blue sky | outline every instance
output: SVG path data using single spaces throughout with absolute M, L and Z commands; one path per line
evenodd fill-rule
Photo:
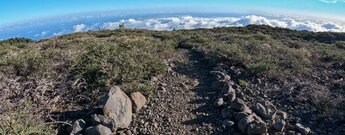
M 88 12 L 94 12 L 123 10 L 144 9 L 150 10 L 151 9 L 180 9 L 192 11 L 196 11 L 201 10 L 206 12 L 208 11 L 231 12 L 251 12 L 253 13 L 258 12 L 271 14 L 290 15 L 310 16 L 320 18 L 340 19 L 345 18 L 345 0 L 120 0 L 46 0 L 0 0 L 0 25 L 14 23 L 58 16 Z
M 227 27 L 240 27 L 252 24 L 267 25 L 274 27 L 279 27 L 297 30 L 305 30 L 317 32 L 345 32 L 345 0 L 0 0 L 0 40 L 16 37 L 24 37 L 38 40 L 75 32 L 81 32 L 90 30 L 109 29 L 117 29 L 120 23 L 125 24 L 127 28 L 134 28 L 156 30 L 189 29 L 200 28 Z

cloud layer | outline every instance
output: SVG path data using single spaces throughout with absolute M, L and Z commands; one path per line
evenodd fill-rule
M 246 16 L 238 17 L 195 17 L 191 16 L 171 17 L 162 18 L 144 19 L 140 20 L 136 19 L 130 19 L 122 20 L 114 22 L 109 22 L 99 23 L 87 26 L 84 24 L 79 24 L 74 26 L 74 31 L 76 32 L 89 30 L 104 29 L 108 29 L 112 30 L 118 28 L 119 24 L 124 24 L 128 28 L 135 28 L 155 30 L 162 30 L 185 29 L 205 28 L 222 27 L 239 27 L 246 26 L 251 24 L 268 25 L 273 27 L 277 27 L 288 28 L 296 30 L 305 30 L 317 32 L 323 32 L 327 31 L 336 32 L 345 32 L 345 27 L 334 23 L 326 22 L 309 21 L 305 20 L 300 20 L 289 18 L 269 18 L 261 16 L 251 15 Z
M 268 25 L 274 27 L 290 28 L 296 30 L 305 30 L 317 32 L 324 32 L 328 31 L 333 32 L 345 32 L 345 25 L 341 25 L 334 23 L 308 20 L 304 20 L 291 18 L 267 17 L 255 15 L 246 15 L 248 16 L 214 17 L 205 17 L 185 16 L 163 17 L 159 17 L 143 18 L 140 16 L 121 20 L 115 17 L 114 18 L 110 17 L 106 18 L 102 17 L 96 18 L 82 18 L 74 20 L 72 19 L 68 21 L 63 21 L 59 23 L 52 22 L 48 23 L 20 25 L 10 27 L 0 26 L 0 39 L 6 39 L 14 37 L 24 37 L 37 40 L 70 33 L 92 30 L 109 29 L 111 30 L 118 29 L 119 24 L 124 24 L 126 28 L 132 28 L 156 30 L 190 29 L 201 28 L 226 27 L 241 27 L 253 24 Z M 141 18 L 143 19 L 136 19 Z

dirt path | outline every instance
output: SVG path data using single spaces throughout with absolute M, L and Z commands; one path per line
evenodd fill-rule
M 130 132 L 134 134 L 215 134 L 219 133 L 221 125 L 221 119 L 219 109 L 217 109 L 213 106 L 216 96 L 216 92 L 212 90 L 210 85 L 212 80 L 210 80 L 209 74 L 211 67 L 203 57 L 195 51 L 189 50 L 178 50 L 176 57 L 170 63 L 173 71 L 165 77 L 158 80 L 160 86 L 161 86 L 153 96 L 149 98 L 149 102 L 146 107 L 140 113 L 135 116 Z

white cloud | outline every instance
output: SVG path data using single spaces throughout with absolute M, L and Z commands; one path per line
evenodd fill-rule
M 73 26 L 74 32 L 80 32 L 85 30 L 86 29 L 86 25 L 84 24 L 77 24 L 79 25 L 75 25 Z
M 318 0 L 325 3 L 335 4 L 333 3 L 341 2 L 345 2 L 345 0 Z
M 43 37 L 47 35 L 48 33 L 48 31 L 41 31 L 43 32 L 33 35 L 36 37 Z
M 64 30 L 58 32 L 54 32 L 52 36 L 58 36 L 69 33 L 67 32 L 68 31 L 64 29 Z
M 115 30 L 113 29 L 118 29 L 119 28 L 119 24 L 121 23 L 117 22 L 105 22 L 107 23 L 103 23 L 103 26 L 102 24 L 101 28 L 106 29 Z
M 109 29 L 113 30 L 118 28 L 119 24 L 123 23 L 127 28 L 135 28 L 155 30 L 163 30 L 184 29 L 207 28 L 219 27 L 226 26 L 224 27 L 242 26 L 246 26 L 252 24 L 264 25 L 268 25 L 273 27 L 277 27 L 288 28 L 296 30 L 305 30 L 317 32 L 331 31 L 332 32 L 345 32 L 345 26 L 343 26 L 328 22 L 321 22 L 304 20 L 300 20 L 289 18 L 282 18 L 276 19 L 253 15 L 248 16 L 236 17 L 195 17 L 189 16 L 173 17 L 159 18 L 138 20 L 134 19 L 121 20 L 117 22 L 106 22 L 102 24 L 98 24 L 100 29 Z M 93 25 L 92 28 L 87 28 L 83 25 L 82 29 L 93 29 L 97 26 Z
M 59 32 L 55 33 L 53 33 L 53 36 L 59 36 L 64 34 L 60 32 Z

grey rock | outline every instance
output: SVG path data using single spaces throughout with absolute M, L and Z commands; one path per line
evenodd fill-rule
M 215 81 L 211 84 L 212 89 L 217 90 L 223 91 L 222 90 L 224 89 L 222 89 L 226 84 L 226 82 L 224 81 L 217 81 L 219 80 Z M 227 94 L 222 92 L 221 92 L 220 94 Z
M 98 125 L 100 124 L 105 126 L 111 129 L 115 130 L 117 129 L 113 129 L 114 127 L 113 123 L 114 124 L 109 118 L 108 118 L 102 115 L 95 114 L 91 116 L 91 120 L 93 124 L 94 125 Z
M 90 127 L 85 130 L 85 135 L 112 135 L 112 132 L 109 128 L 102 125 L 98 125 L 96 126 Z
M 223 128 L 229 128 L 234 126 L 236 124 L 232 121 L 227 119 L 225 120 L 223 120 L 222 125 Z
M 247 113 L 243 112 L 238 112 L 235 117 L 235 121 L 237 122 L 243 119 L 244 118 L 248 117 L 249 115 Z
M 243 113 L 244 112 L 250 115 L 251 113 L 252 115 L 252 110 L 248 107 L 247 106 L 243 109 Z
M 162 87 L 164 86 L 159 86 L 158 89 L 160 91 L 163 93 L 167 92 L 166 91 L 166 88 Z
M 215 76 L 215 80 L 216 78 L 219 82 L 219 80 L 223 80 L 225 75 L 227 75 L 225 73 L 221 71 L 214 68 L 214 70 L 210 72 L 210 76 L 211 74 L 214 78 Z
M 84 129 L 86 125 L 86 123 L 83 119 L 79 119 L 75 121 L 72 126 L 72 130 L 70 134 L 71 135 L 76 135 L 81 134 L 81 133 Z
M 240 98 L 245 100 L 246 99 L 246 95 L 241 91 L 237 90 L 236 94 L 237 98 Z
M 254 120 L 261 121 L 263 122 L 264 121 L 260 118 L 262 117 L 257 116 L 254 112 L 252 115 L 254 119 Z
M 130 95 L 132 103 L 133 103 L 133 112 L 135 112 L 135 113 L 139 112 L 141 108 L 145 105 L 147 101 L 145 97 L 142 93 L 138 92 L 135 92 Z
M 247 88 L 246 90 L 245 88 L 245 92 L 246 94 L 251 96 L 252 94 L 253 96 L 253 91 L 252 90 Z
M 233 89 L 231 84 L 230 84 L 228 81 L 224 83 L 222 90 L 221 95 L 226 97 L 226 102 L 231 102 L 236 99 L 236 93 L 234 89 Z
M 222 107 L 224 105 L 224 101 L 223 98 L 218 98 L 215 103 L 214 103 L 216 107 Z
M 230 81 L 231 79 L 232 78 L 228 75 L 225 75 L 224 78 L 225 81 Z
M 231 102 L 235 100 L 236 98 L 236 93 L 234 90 L 233 92 L 229 92 L 227 95 L 229 102 Z
M 233 112 L 231 108 L 223 108 L 221 111 L 222 118 L 225 119 L 232 119 L 234 117 Z
M 105 104 L 103 110 L 104 115 L 110 118 L 114 123 L 115 128 L 128 128 L 132 120 L 132 105 L 131 101 L 127 95 L 118 87 L 117 88 L 116 86 L 111 88 L 105 98 L 106 103 Z
M 278 111 L 275 113 L 277 114 L 275 115 L 281 119 L 286 120 L 287 118 L 287 113 L 282 111 Z
M 304 135 L 306 135 L 310 133 L 311 131 L 311 129 L 302 125 L 303 124 L 298 123 L 297 122 L 295 126 L 296 128 L 296 129 Z
M 256 103 L 256 108 L 255 108 L 257 113 L 261 116 L 265 118 L 267 117 L 267 112 L 265 107 L 263 107 L 265 106 L 260 103 Z
M 237 98 L 233 101 L 232 101 L 230 105 L 232 109 L 239 111 L 243 111 L 245 109 L 246 105 L 245 105 L 244 101 L 238 98 Z
M 157 82 L 158 80 L 158 78 L 154 76 L 152 77 L 151 78 L 152 83 L 153 82 Z
M 225 82 L 225 83 L 222 88 L 222 94 L 228 94 L 232 92 L 236 92 L 235 91 L 232 87 L 232 86 L 229 82 Z
M 275 118 L 277 109 L 276 108 L 272 103 L 268 101 L 263 100 L 256 103 L 256 112 L 262 117 L 266 119 L 274 120 L 273 119 Z
M 126 133 L 126 135 L 132 135 L 133 134 L 131 130 L 127 130 Z
M 273 127 L 275 127 L 273 128 L 280 132 L 282 132 L 284 130 L 286 123 L 284 120 L 281 120 L 275 123 L 274 123 Z
M 270 102 L 269 101 L 265 101 L 265 105 L 268 117 L 268 119 L 269 119 L 273 120 L 275 117 L 276 112 L 277 110 L 275 106 Z
M 253 118 L 249 116 L 247 117 L 246 117 L 240 120 L 237 125 L 240 131 L 245 134 L 247 131 L 247 129 L 249 125 L 253 120 Z
M 295 131 L 289 131 L 288 130 L 287 135 L 295 135 L 296 134 Z
M 267 132 L 267 127 L 266 123 L 262 122 L 264 121 L 258 121 L 256 120 L 252 122 L 248 125 L 247 134 L 250 135 L 259 135 L 263 134 Z

